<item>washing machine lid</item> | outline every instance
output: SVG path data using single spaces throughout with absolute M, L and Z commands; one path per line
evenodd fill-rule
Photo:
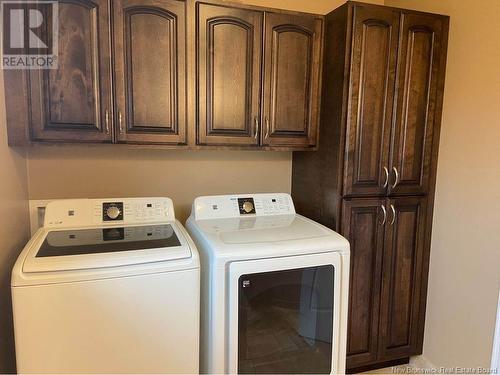
M 174 260 L 188 258 L 192 256 L 189 245 L 174 223 L 169 224 L 157 224 L 137 226 L 111 227 L 99 227 L 53 230 L 47 230 L 41 238 L 28 254 L 23 267 L 23 272 L 29 273 L 59 271 L 78 270 L 108 267 L 114 267 Z
M 334 251 L 348 249 L 348 242 L 337 233 L 307 218 L 297 214 L 291 215 L 281 215 L 265 217 L 249 217 L 230 219 L 200 220 L 195 224 L 199 229 L 201 234 L 216 253 L 237 253 L 247 249 L 261 253 L 273 253 L 275 249 L 295 249 L 306 252 L 327 249 Z
M 321 226 L 311 222 L 298 215 L 286 215 L 284 216 L 279 216 L 259 218 L 243 218 L 237 221 L 238 228 L 228 228 L 219 232 L 219 238 L 222 243 L 231 245 L 242 244 L 268 243 L 290 241 L 311 240 L 323 237 L 327 237 L 331 235 L 331 231 Z

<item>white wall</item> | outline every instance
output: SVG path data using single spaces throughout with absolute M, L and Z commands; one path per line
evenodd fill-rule
M 500 24 L 497 19 L 500 12 L 500 0 L 385 0 L 386 5 L 403 7 L 450 15 L 450 27 L 449 48 L 439 160 L 431 257 L 428 301 L 424 348 L 424 356 L 437 366 L 489 367 L 492 348 L 498 292 L 500 287 L 500 44 Z

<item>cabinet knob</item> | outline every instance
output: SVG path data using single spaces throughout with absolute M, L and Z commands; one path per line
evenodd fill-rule
M 258 137 L 259 121 L 258 116 L 255 116 L 254 121 L 254 137 L 257 141 Z

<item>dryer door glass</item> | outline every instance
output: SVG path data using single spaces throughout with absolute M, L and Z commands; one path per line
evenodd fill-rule
M 239 278 L 238 299 L 238 373 L 299 373 L 330 374 L 332 367 L 332 354 L 334 283 L 334 268 L 331 264 L 322 266 L 243 275 Z

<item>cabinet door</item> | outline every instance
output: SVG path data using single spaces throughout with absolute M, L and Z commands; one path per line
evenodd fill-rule
M 422 266 L 425 236 L 426 198 L 412 197 L 402 197 L 389 200 L 388 211 L 388 222 L 386 226 L 386 240 L 384 256 L 381 299 L 379 343 L 379 356 L 381 361 L 405 357 L 416 354 L 418 342 L 418 320 L 420 311 L 419 307 L 422 279 Z
M 377 350 L 381 273 L 382 257 L 384 242 L 384 227 L 387 217 L 385 206 L 387 201 L 384 197 L 379 199 L 366 199 L 344 200 L 342 210 L 342 234 L 349 240 L 351 247 L 349 303 L 347 343 L 347 368 L 353 368 L 365 365 L 376 360 L 377 356 Z
M 428 184 L 431 165 L 431 155 L 434 127 L 436 120 L 437 82 L 441 73 L 439 65 L 441 55 L 442 31 L 442 19 L 434 16 L 408 13 L 402 13 L 401 40 L 398 62 L 397 103 L 391 166 L 393 177 L 391 181 L 391 194 L 425 194 L 428 190 Z
M 109 5 L 107 0 L 60 0 L 58 7 L 59 16 L 58 39 L 58 69 L 42 70 L 33 70 L 29 72 L 31 104 L 31 135 L 33 140 L 38 141 L 103 142 L 111 142 L 111 100 L 109 14 Z
M 197 51 L 197 101 L 198 111 L 197 128 L 198 144 L 243 145 L 259 145 L 258 134 L 260 111 L 262 31 L 263 13 L 257 11 L 198 3 L 196 11 L 197 23 L 196 47 Z
M 263 103 L 264 115 L 262 138 L 262 144 L 270 146 L 301 146 L 306 147 L 316 145 L 319 115 L 319 104 L 322 44 L 322 19 L 314 16 L 266 13 L 265 28 L 265 51 Z
M 352 43 L 352 56 L 350 88 L 351 92 L 348 122 L 346 134 L 346 153 L 344 179 L 344 195 L 386 195 L 389 176 L 389 155 L 392 120 L 397 49 L 399 28 L 399 14 L 398 10 L 360 5 L 355 5 L 354 10 L 354 19 Z
M 185 2 L 175 0 L 119 0 L 114 2 L 114 35 L 115 49 L 116 103 L 115 122 L 118 142 L 169 144 L 186 144 L 186 69 Z

